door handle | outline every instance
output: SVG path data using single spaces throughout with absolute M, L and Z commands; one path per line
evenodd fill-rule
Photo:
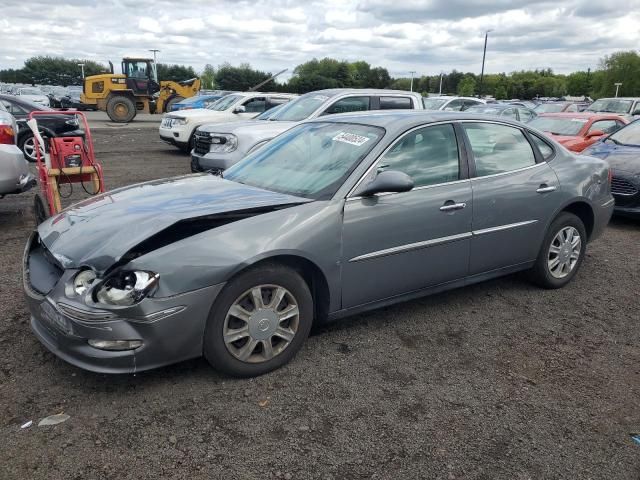
M 466 207 L 466 203 L 446 203 L 442 206 L 441 206 L 439 210 L 444 212 L 448 212 L 462 209 Z
M 536 191 L 537 193 L 541 193 L 541 194 L 545 193 L 549 193 L 555 191 L 557 187 L 553 186 L 547 186 L 546 184 L 542 184 Z

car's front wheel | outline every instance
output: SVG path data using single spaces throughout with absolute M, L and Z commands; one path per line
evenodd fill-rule
M 290 361 L 301 347 L 308 335 L 313 321 L 313 300 L 307 283 L 297 272 L 289 268 L 275 264 L 262 266 L 241 273 L 227 284 L 212 307 L 205 332 L 204 345 L 204 355 L 213 367 L 232 376 L 247 377 L 260 375 L 278 368 Z
M 26 160 L 30 162 L 36 162 L 37 159 L 36 144 L 33 133 L 32 134 L 30 131 L 20 138 L 18 142 L 18 147 L 21 149 Z M 44 149 L 48 150 L 48 144 L 49 138 L 45 134 L 41 132 L 42 138 L 45 143 L 45 147 L 39 145 L 40 152 L 42 160 L 44 161 Z
M 568 212 L 562 212 L 552 223 L 547 232 L 542 247 L 532 271 L 533 280 L 544 288 L 554 289 L 563 287 L 573 279 L 580 267 L 586 251 L 587 237 L 585 226 L 579 217 Z

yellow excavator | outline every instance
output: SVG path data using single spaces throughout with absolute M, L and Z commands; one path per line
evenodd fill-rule
M 170 111 L 172 105 L 186 98 L 196 95 L 200 89 L 201 84 L 200 79 L 196 78 L 179 82 L 171 81 L 158 82 L 156 65 L 153 59 L 141 58 L 123 58 L 122 63 L 122 74 L 114 74 L 113 64 L 109 61 L 111 73 L 90 76 L 85 78 L 81 99 L 82 103 L 95 106 L 99 110 L 106 111 L 111 121 L 118 123 L 128 123 L 136 116 L 137 112 L 150 113 L 164 113 Z

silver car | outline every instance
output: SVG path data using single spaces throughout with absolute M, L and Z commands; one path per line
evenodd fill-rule
M 577 274 L 589 242 L 601 234 L 613 211 L 607 162 L 571 153 L 524 124 L 459 113 L 391 111 L 324 117 L 295 126 L 224 172 L 224 176 L 198 174 L 139 184 L 97 196 L 68 209 L 41 224 L 29 241 L 24 254 L 24 285 L 34 333 L 47 348 L 74 365 L 98 372 L 134 372 L 204 355 L 214 367 L 233 376 L 261 375 L 288 362 L 298 352 L 313 324 L 527 269 L 535 281 L 545 288 L 562 288 Z
M 17 125 L 13 116 L 7 112 L 3 104 L 0 101 L 0 199 L 8 194 L 21 193 L 31 188 L 36 183 L 34 175 L 30 172 L 28 164 L 23 155 L 21 150 L 16 146 L 17 134 Z
M 194 147 L 191 153 L 191 168 L 192 172 L 209 171 L 223 171 L 239 161 L 250 152 L 260 147 L 276 136 L 302 121 L 330 114 L 363 111 L 402 109 L 423 109 L 422 96 L 415 92 L 374 89 L 351 89 L 342 88 L 321 90 L 308 93 L 284 105 L 268 121 L 252 120 L 241 122 L 217 124 L 206 124 L 196 129 Z

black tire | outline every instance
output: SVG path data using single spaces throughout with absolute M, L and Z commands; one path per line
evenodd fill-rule
M 543 288 L 552 289 L 562 288 L 570 282 L 577 273 L 585 256 L 587 243 L 587 234 L 584 224 L 578 216 L 568 212 L 562 212 L 556 218 L 549 227 L 542 244 L 538 257 L 534 266 L 531 271 L 531 277 L 534 282 Z M 553 242 L 557 234 L 567 227 L 572 227 L 577 230 L 580 237 L 581 245 L 580 251 L 577 259 L 574 265 L 567 275 L 562 278 L 558 278 L 553 275 L 549 267 L 549 262 L 550 250 Z
M 192 134 L 187 144 L 179 146 L 180 150 L 185 153 L 190 154 L 194 147 L 195 139 L 195 134 Z
M 114 123 L 127 123 L 133 120 L 137 114 L 135 103 L 131 98 L 121 95 L 112 96 L 109 100 L 108 99 L 106 110 L 109 117 Z
M 45 202 L 40 194 L 36 194 L 34 197 L 33 211 L 35 220 L 36 222 L 36 226 L 40 225 L 43 222 L 49 217 L 48 209 L 45 204 Z
M 174 96 L 167 101 L 164 108 L 165 108 L 165 113 L 167 112 L 171 112 L 171 108 L 174 104 L 179 102 L 185 99 L 184 97 L 180 96 Z
M 33 138 L 33 133 L 29 130 L 25 134 L 18 139 L 18 147 L 23 153 L 24 158 L 29 162 L 34 163 L 36 162 L 35 142 Z M 41 131 L 41 135 L 45 143 L 45 151 L 49 151 L 48 144 L 49 138 L 45 133 Z M 44 155 L 42 159 L 44 162 Z
M 313 321 L 313 300 L 308 286 L 302 277 L 292 269 L 276 264 L 268 264 L 245 271 L 239 274 L 227 283 L 213 305 L 208 318 L 204 336 L 204 356 L 215 369 L 226 374 L 237 377 L 251 377 L 261 375 L 274 370 L 289 362 L 299 350 L 309 334 Z M 269 360 L 265 360 L 259 363 L 249 363 L 235 357 L 224 342 L 223 331 L 228 311 L 238 298 L 250 289 L 262 285 L 276 285 L 282 287 L 290 292 L 298 306 L 298 317 L 297 331 L 288 345 L 278 354 Z

